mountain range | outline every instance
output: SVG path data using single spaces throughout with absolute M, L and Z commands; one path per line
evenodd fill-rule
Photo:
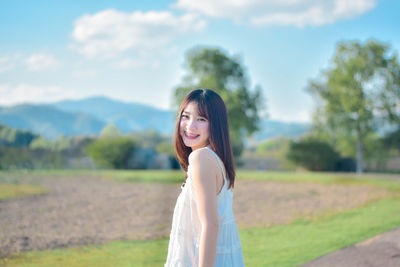
M 84 135 L 98 135 L 107 124 L 113 123 L 124 133 L 149 129 L 154 129 L 160 133 L 166 135 L 172 135 L 176 117 L 175 112 L 168 110 L 163 110 L 147 105 L 120 101 L 103 96 L 97 96 L 78 100 L 65 100 L 57 102 L 44 104 L 20 104 L 8 107 L 0 107 L 0 122 L 11 128 L 15 128 L 27 130 L 40 134 L 49 139 L 55 139 L 61 135 L 69 136 Z M 295 137 L 303 134 L 308 131 L 309 125 L 305 123 L 289 123 L 273 120 L 263 119 L 261 122 L 261 130 L 253 135 L 253 139 L 260 141 L 280 136 Z

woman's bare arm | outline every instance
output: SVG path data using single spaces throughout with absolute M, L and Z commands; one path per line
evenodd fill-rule
M 209 151 L 201 149 L 191 153 L 195 153 L 191 157 L 192 175 L 193 183 L 196 196 L 198 212 L 199 218 L 202 226 L 202 230 L 200 238 L 199 257 L 199 267 L 213 267 L 215 263 L 219 227 L 218 222 L 218 213 L 216 175 L 217 168 L 215 158 Z

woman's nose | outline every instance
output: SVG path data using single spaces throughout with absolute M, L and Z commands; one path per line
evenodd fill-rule
M 196 129 L 197 126 L 196 125 L 195 120 L 191 119 L 190 119 L 187 124 L 186 127 L 186 128 L 190 130 L 192 129 Z

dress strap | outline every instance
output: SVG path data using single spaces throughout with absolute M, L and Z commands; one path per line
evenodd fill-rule
M 226 175 L 224 166 L 221 159 L 219 157 L 212 149 L 206 146 L 205 148 L 206 148 L 213 153 L 216 158 L 219 165 L 222 171 L 224 178 L 225 179 L 226 179 Z

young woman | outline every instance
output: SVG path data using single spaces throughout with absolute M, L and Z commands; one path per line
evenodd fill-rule
M 182 190 L 177 200 L 173 215 L 167 259 L 165 266 L 184 267 L 208 267 L 215 266 L 219 267 L 244 266 L 241 244 L 232 207 L 235 174 L 232 151 L 231 147 L 227 114 L 225 104 L 219 95 L 210 89 L 199 89 L 190 92 L 183 101 L 179 110 L 175 131 L 175 148 L 180 164 L 186 172 L 186 181 L 181 185 Z

